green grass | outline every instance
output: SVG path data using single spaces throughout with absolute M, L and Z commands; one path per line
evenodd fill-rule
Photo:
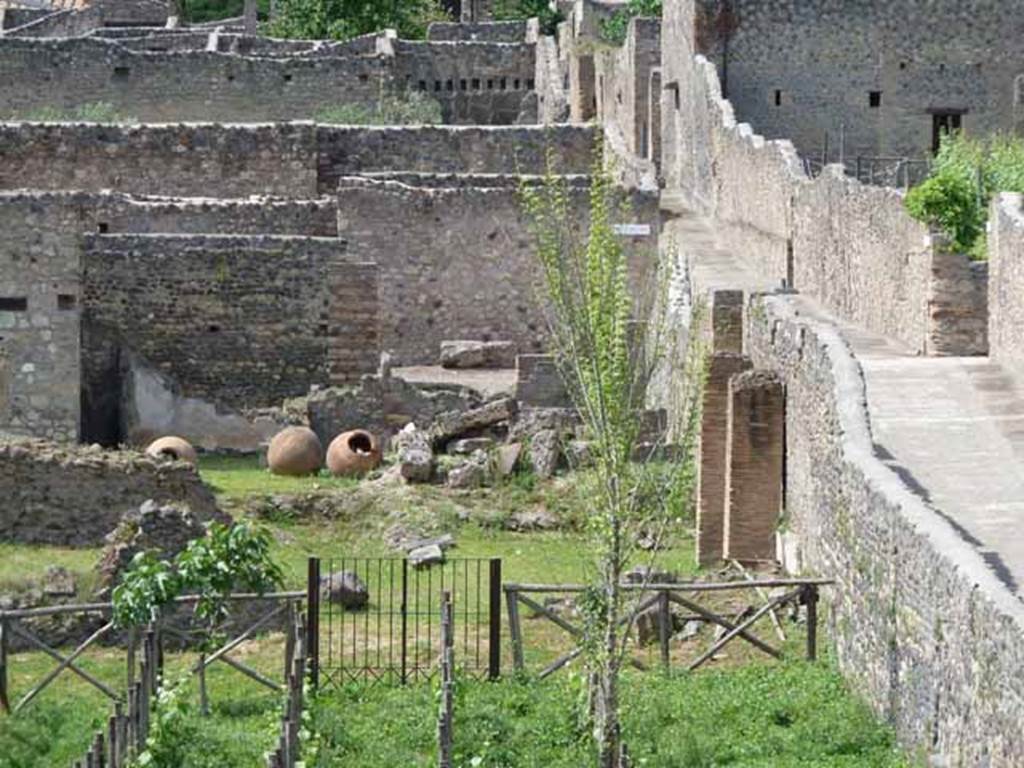
M 359 479 L 333 477 L 323 470 L 321 474 L 305 477 L 291 477 L 274 475 L 260 465 L 257 457 L 241 456 L 204 455 L 199 459 L 199 468 L 202 477 L 217 495 L 229 499 L 238 499 L 257 494 L 298 493 L 337 489 L 353 488 L 359 484 Z
M 635 765 L 650 768 L 899 768 L 906 766 L 889 730 L 878 724 L 869 710 L 848 692 L 839 674 L 829 663 L 791 663 L 666 677 L 658 674 L 627 675 L 623 684 L 624 732 Z M 578 714 L 583 700 L 579 679 L 564 676 L 544 682 L 460 683 L 456 700 L 454 765 L 478 768 L 584 768 L 595 764 L 586 730 L 580 726 Z M 357 765 L 361 768 L 435 766 L 436 693 L 429 685 L 400 689 L 351 685 L 340 690 L 324 692 L 314 706 L 312 724 L 322 740 L 314 767 L 327 768 Z

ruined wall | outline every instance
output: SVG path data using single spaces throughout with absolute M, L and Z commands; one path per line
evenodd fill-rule
M 431 173 L 453 173 L 544 174 L 546 165 L 546 152 L 549 147 L 558 147 L 556 163 L 553 170 L 559 173 L 588 173 L 592 164 L 596 132 L 592 126 L 479 127 L 431 126 L 405 127 L 351 127 L 317 126 L 318 165 L 318 186 L 321 193 L 333 193 L 341 176 L 377 172 L 405 171 Z
M 43 108 L 67 110 L 98 102 L 110 103 L 121 115 L 146 122 L 212 121 L 258 122 L 315 118 L 320 111 L 345 104 L 374 108 L 383 91 L 408 88 L 422 90 L 440 102 L 445 123 L 506 124 L 537 121 L 534 101 L 535 49 L 534 43 L 453 42 L 418 42 L 379 37 L 355 45 L 292 43 L 240 36 L 162 35 L 121 39 L 99 36 L 38 39 L 7 37 L 0 40 L 0 69 L 6 76 L 0 83 L 1 118 L 23 118 Z
M 930 354 L 985 354 L 985 274 L 961 256 L 944 254 L 926 228 L 906 213 L 901 195 L 893 190 L 864 185 L 844 177 L 839 169 L 829 167 L 813 181 L 805 174 L 791 142 L 765 139 L 746 123 L 737 123 L 730 103 L 721 97 L 721 86 L 714 68 L 699 55 L 686 62 L 673 55 L 663 61 L 662 130 L 662 171 L 667 181 L 663 204 L 671 210 L 694 211 L 713 219 L 720 247 L 738 257 L 762 280 L 775 285 L 784 283 L 813 297 L 841 318 L 903 341 L 915 350 Z M 664 21 L 665 49 L 692 47 L 692 27 L 684 15 L 694 7 L 686 0 L 669 5 Z
M 394 75 L 397 82 L 407 88 L 424 92 L 440 102 L 445 123 L 460 124 L 495 125 L 536 122 L 536 110 L 530 98 L 535 88 L 535 44 L 529 43 L 433 42 L 394 40 Z
M 1021 195 L 1004 193 L 993 201 L 990 212 L 989 239 L 989 280 L 988 285 L 990 354 L 993 360 L 1018 370 L 1024 369 L 1024 213 Z
M 635 17 L 629 23 L 625 41 L 622 46 L 598 51 L 595 56 L 595 71 L 597 79 L 597 115 L 613 147 L 619 147 L 630 156 L 643 159 L 648 156 L 651 130 L 649 108 L 650 69 L 658 66 L 661 59 L 660 36 L 660 19 Z
M 376 56 L 341 56 L 330 58 L 303 58 L 245 57 L 202 51 L 154 53 L 130 50 L 111 40 L 87 37 L 49 40 L 0 39 L 0 70 L 7 75 L 0 83 L 0 101 L 6 116 L 22 117 L 42 108 L 70 109 L 95 102 L 111 103 L 119 113 L 145 122 L 218 121 L 259 122 L 277 120 L 312 119 L 321 109 L 347 103 L 375 105 L 382 83 L 391 82 L 390 60 Z
M 130 193 L 193 196 L 245 197 L 251 193 L 311 198 L 316 196 L 316 129 L 312 124 L 296 123 L 236 126 L 210 125 L 158 125 L 132 126 L 14 123 L 0 125 L 0 189 L 30 188 L 55 190 L 74 189 L 89 191 L 112 189 Z
M 157 235 L 87 235 L 83 243 L 83 324 L 112 332 L 123 348 L 128 348 L 178 383 L 183 394 L 242 408 L 277 404 L 286 397 L 304 394 L 312 384 L 329 384 L 328 351 L 337 323 L 331 324 L 331 283 L 337 270 L 346 270 L 344 242 L 332 239 L 273 236 Z M 103 351 L 87 344 L 82 356 L 103 356 Z
M 5 502 L 0 508 L 0 538 L 6 542 L 68 546 L 100 546 L 125 512 L 136 511 L 146 500 L 187 505 L 200 521 L 223 516 L 216 508 L 213 494 L 202 482 L 195 468 L 183 462 L 158 461 L 137 453 L 64 446 L 38 440 L 5 440 L 0 443 L 0 490 Z
M 842 670 L 882 716 L 894 724 L 902 743 L 937 754 L 945 765 L 1011 768 L 1024 764 L 1024 745 L 1018 736 L 1024 696 L 1024 607 L 988 567 L 979 552 L 875 455 L 860 367 L 835 329 L 796 313 L 794 298 L 768 297 L 756 299 L 747 314 L 747 351 L 758 367 L 779 371 L 786 383 L 786 503 L 789 529 L 798 535 L 805 568 L 838 582 L 826 593 L 831 633 Z
M 841 133 L 844 137 L 846 159 L 859 155 L 924 157 L 932 152 L 933 112 L 963 112 L 963 127 L 969 132 L 1009 131 L 1013 126 L 1014 82 L 1024 50 L 1024 20 L 1015 4 L 994 0 L 935 0 L 926 4 L 911 0 L 806 0 L 731 0 L 727 7 L 721 0 L 698 0 L 697 45 L 715 63 L 741 120 L 752 123 L 768 138 L 790 138 L 803 154 L 820 156 L 828 133 L 831 160 L 837 160 Z M 878 106 L 873 106 L 871 92 L 880 93 Z
M 446 183 L 427 178 L 423 184 L 406 175 L 401 182 L 386 179 L 342 178 L 339 189 L 339 235 L 348 242 L 352 258 L 372 258 L 380 264 L 381 346 L 393 354 L 397 365 L 436 363 L 440 342 L 446 338 L 514 341 L 520 354 L 541 351 L 546 335 L 545 321 L 537 302 L 539 284 L 534 242 L 515 185 L 487 186 L 494 180 L 484 177 Z M 630 239 L 629 245 L 636 253 L 635 274 L 642 272 L 644 255 L 654 254 L 657 244 L 656 210 L 653 195 L 636 200 L 637 220 L 652 224 L 650 237 Z M 586 179 L 571 181 L 573 219 L 585 227 L 587 207 Z

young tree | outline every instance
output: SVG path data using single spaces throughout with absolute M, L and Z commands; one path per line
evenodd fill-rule
M 544 184 L 522 187 L 523 203 L 533 225 L 551 339 L 562 375 L 580 413 L 590 443 L 593 468 L 583 475 L 593 481 L 592 505 L 586 517 L 593 553 L 591 586 L 583 600 L 585 652 L 589 675 L 593 725 L 600 768 L 620 768 L 623 753 L 619 714 L 619 677 L 628 649 L 635 603 L 621 588 L 623 575 L 639 559 L 639 539 L 647 539 L 649 567 L 667 533 L 689 511 L 694 481 L 693 449 L 699 425 L 699 406 L 704 366 L 704 349 L 692 327 L 688 344 L 682 325 L 670 321 L 671 287 L 678 278 L 673 249 L 665 249 L 666 254 L 628 252 L 614 224 L 630 213 L 599 149 L 594 163 L 589 192 L 589 226 L 576 222 L 568 186 L 552 172 L 554 156 L 550 156 Z M 654 435 L 645 434 L 644 406 L 652 396 L 651 385 L 656 379 L 669 415 L 667 427 Z

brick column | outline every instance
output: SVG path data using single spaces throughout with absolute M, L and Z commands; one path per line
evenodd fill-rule
M 724 552 L 726 481 L 726 457 L 728 422 L 729 382 L 733 376 L 751 368 L 751 362 L 741 354 L 729 353 L 715 353 L 711 358 L 703 396 L 701 434 L 698 446 L 697 553 L 698 562 L 702 565 L 714 564 L 722 559 Z
M 380 319 L 378 278 L 379 270 L 377 263 L 339 262 L 331 263 L 329 270 L 330 299 L 327 309 L 327 364 L 330 384 L 337 385 L 356 380 L 365 374 L 376 373 L 380 363 Z
M 732 376 L 728 386 L 728 426 L 726 438 L 724 556 L 745 563 L 755 563 L 775 560 L 775 532 L 780 516 L 782 503 L 784 460 L 785 394 L 783 382 L 776 374 L 762 371 L 750 371 Z

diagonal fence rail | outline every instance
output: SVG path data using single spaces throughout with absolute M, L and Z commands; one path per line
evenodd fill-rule
M 643 637 L 657 642 L 661 667 L 668 669 L 672 666 L 672 639 L 690 622 L 717 627 L 717 633 L 707 648 L 684 663 L 687 669 L 694 670 L 716 657 L 727 645 L 739 639 L 777 660 L 784 657 L 783 650 L 771 644 L 754 633 L 753 626 L 768 615 L 781 640 L 785 639 L 776 613 L 786 606 L 803 605 L 806 611 L 806 656 L 813 661 L 817 655 L 817 608 L 820 588 L 834 582 L 826 579 L 757 579 L 747 575 L 744 581 L 631 584 L 619 585 L 633 603 L 619 622 L 627 631 L 635 627 L 638 638 L 636 645 L 645 645 Z M 520 607 L 530 611 L 532 617 L 542 619 L 568 636 L 573 646 L 547 661 L 537 674 L 542 680 L 560 670 L 582 654 L 582 619 L 574 607 L 576 596 L 587 590 L 583 585 L 510 584 L 503 584 L 510 632 L 513 666 L 517 672 L 525 671 L 527 646 Z M 751 593 L 755 599 L 747 602 L 742 610 L 732 615 L 707 600 L 708 596 L 724 593 Z M 633 657 L 629 661 L 633 667 L 644 670 L 650 666 L 643 659 Z M 765 590 L 781 590 L 781 594 L 769 595 Z M 673 606 L 685 613 L 673 613 Z

